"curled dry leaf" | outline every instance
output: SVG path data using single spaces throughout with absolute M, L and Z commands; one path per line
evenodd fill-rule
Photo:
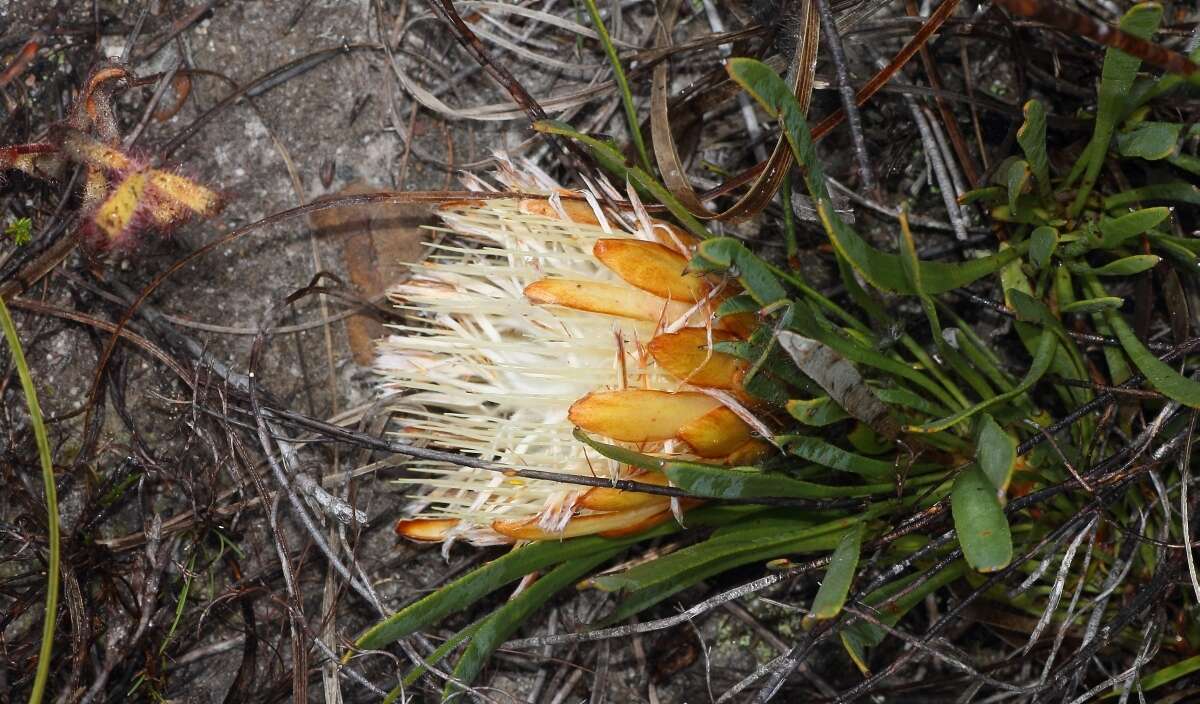
M 340 240 L 342 259 L 350 280 L 363 298 L 369 300 L 381 299 L 387 290 L 407 276 L 408 264 L 422 259 L 424 254 L 423 238 L 427 235 L 421 226 L 433 220 L 431 206 L 414 204 L 371 204 L 348 207 L 337 207 L 315 212 L 310 217 L 310 224 L 322 237 Z M 356 363 L 365 366 L 371 365 L 375 354 L 374 343 L 386 335 L 383 325 L 369 315 L 361 314 L 349 318 L 346 323 L 350 346 Z M 354 182 L 333 196 L 345 196 L 382 191 L 361 182 Z
M 875 396 L 858 371 L 851 363 L 832 349 L 819 342 L 788 331 L 781 331 L 778 335 L 779 342 L 800 369 L 829 394 L 830 398 L 852 416 L 868 425 L 882 436 L 893 439 L 898 435 L 898 427 L 887 406 Z

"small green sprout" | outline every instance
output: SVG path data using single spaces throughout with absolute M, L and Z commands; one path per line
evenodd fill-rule
M 4 235 L 12 240 L 18 246 L 24 245 L 30 242 L 32 238 L 32 223 L 30 218 L 26 217 L 22 217 L 9 224 L 4 231 Z

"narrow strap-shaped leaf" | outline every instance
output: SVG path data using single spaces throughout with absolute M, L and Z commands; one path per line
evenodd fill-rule
M 1011 562 L 1013 554 L 1012 538 L 1007 518 L 998 499 L 995 486 L 977 465 L 972 465 L 956 478 L 951 494 L 951 507 L 954 524 L 966 562 L 974 569 L 980 572 L 992 572 L 1003 568 Z
M 956 406 L 954 401 L 941 386 L 911 365 L 900 362 L 880 352 L 862 345 L 837 331 L 833 326 L 818 318 L 812 310 L 801 304 L 796 304 L 784 318 L 790 328 L 804 337 L 816 340 L 834 351 L 854 364 L 865 365 L 882 371 L 890 375 L 910 381 L 934 395 L 942 403 L 948 406 Z
M 1124 299 L 1119 297 L 1109 296 L 1104 297 L 1079 300 L 1059 307 L 1062 314 L 1087 314 L 1120 309 L 1124 304 Z
M 736 499 L 777 497 L 819 499 L 850 498 L 895 493 L 894 482 L 853 486 L 828 486 L 795 479 L 779 475 L 743 470 L 709 467 L 688 463 L 671 463 L 663 470 L 673 485 L 697 496 L 718 499 Z M 930 483 L 933 479 L 918 477 L 911 479 L 909 483 Z
M 1088 273 L 1098 276 L 1117 276 L 1126 277 L 1141 273 L 1155 267 L 1161 259 L 1156 255 L 1147 255 L 1143 254 L 1125 257 L 1096 268 L 1089 267 L 1085 265 L 1074 265 L 1069 267 L 1073 273 Z
M 859 523 L 845 533 L 834 552 L 821 585 L 813 601 L 809 616 L 805 618 L 806 622 L 835 618 L 842 610 L 855 575 L 860 555 L 862 538 L 865 531 L 865 524 Z
M 487 660 L 501 644 L 525 622 L 530 615 L 561 590 L 572 585 L 593 569 L 617 554 L 620 549 L 609 549 L 565 562 L 538 579 L 534 583 L 483 620 L 470 639 L 466 649 L 456 664 L 453 674 L 463 683 L 470 684 L 481 671 Z M 448 697 L 458 689 L 451 682 L 443 693 L 443 697 Z
M 1097 113 L 1092 137 L 1068 178 L 1069 186 L 1082 176 L 1075 198 L 1066 212 L 1072 219 L 1082 212 L 1106 157 L 1117 121 L 1123 112 L 1142 60 L 1111 47 L 1106 50 L 1102 70 Z M 1158 26 L 1163 14 L 1163 7 L 1155 3 L 1146 2 L 1135 5 L 1122 18 L 1119 24 L 1121 30 L 1141 39 L 1147 39 Z
M 768 266 L 734 238 L 723 237 L 711 239 L 701 243 L 696 254 L 711 264 L 735 271 L 737 279 L 750 295 L 763 307 L 786 298 L 786 292 Z
M 382 704 L 390 704 L 400 698 L 406 688 L 410 687 L 427 671 L 427 667 L 435 664 L 457 648 L 463 641 L 472 636 L 482 624 L 485 619 L 480 619 L 455 634 L 446 640 L 406 674 L 400 684 L 389 693 Z
M 651 169 L 649 155 L 641 131 L 636 108 L 624 69 L 621 64 L 617 50 L 613 43 L 597 7 L 595 0 L 585 0 L 585 4 L 593 24 L 610 63 L 626 115 L 628 127 L 642 168 L 648 173 Z
M 971 407 L 947 417 L 921 425 L 909 426 L 907 431 L 926 433 L 941 431 L 952 427 L 978 413 L 997 404 L 1013 399 L 1029 390 L 1048 370 L 1054 358 L 1057 339 L 1054 333 L 1049 330 L 1043 330 L 1039 338 L 1031 366 L 1028 372 L 1018 385 L 1010 391 L 985 400 Z
M 963 576 L 967 566 L 960 559 L 933 575 L 915 574 L 895 580 L 868 595 L 865 600 L 867 604 L 877 607 L 895 595 L 900 594 L 898 598 L 877 611 L 879 620 L 890 626 L 894 625 L 925 598 Z M 866 661 L 865 649 L 879 644 L 885 639 L 887 632 L 877 625 L 863 621 L 859 621 L 841 632 L 841 640 L 846 651 L 858 668 L 865 674 L 869 673 Z
M 824 427 L 851 417 L 839 405 L 827 396 L 806 400 L 800 399 L 789 400 L 786 405 L 786 409 L 791 416 L 803 424 L 814 427 Z
M 39 704 L 46 688 L 50 672 L 57 616 L 60 579 L 60 515 L 51 450 L 36 387 L 28 366 L 18 331 L 3 298 L 0 298 L 0 322 L 24 395 L 42 472 L 47 522 L 48 568 L 46 574 L 46 593 L 42 627 L 42 639 L 39 648 L 30 699 L 31 704 Z
M 1110 309 L 1103 313 L 1105 320 L 1134 364 L 1146 377 L 1156 389 L 1171 399 L 1193 408 L 1200 408 L 1200 383 L 1183 376 L 1159 359 L 1142 344 L 1134 331 L 1118 312 Z M 1092 295 L 1097 298 L 1104 297 L 1108 294 L 1095 277 L 1088 276 L 1086 280 Z
M 985 475 L 996 488 L 998 497 L 1002 503 L 1014 470 L 1017 458 L 1017 440 L 1001 427 L 990 414 L 983 414 L 976 455 L 978 464 Z
M 729 541 L 720 541 L 712 545 L 714 552 L 700 551 L 689 553 L 690 560 L 671 562 L 670 571 L 664 571 L 654 583 L 634 590 L 624 597 L 616 610 L 597 625 L 604 626 L 622 621 L 701 581 L 743 565 L 765 562 L 790 555 L 819 553 L 834 549 L 839 538 L 835 531 L 823 534 L 809 537 L 797 537 L 782 533 L 741 544 Z M 656 566 L 657 560 L 646 565 Z M 692 547 L 700 548 L 704 543 Z
M 642 469 L 661 471 L 670 479 L 672 485 L 697 497 L 720 499 L 787 498 L 824 499 L 862 497 L 874 494 L 886 494 L 895 489 L 892 483 L 854 486 L 828 486 L 795 479 L 782 475 L 765 473 L 750 467 L 726 467 L 686 461 L 665 459 L 642 454 L 630 449 L 602 442 L 576 430 L 575 437 L 607 458 Z
M 1035 99 L 1025 103 L 1023 110 L 1025 119 L 1017 134 L 1017 140 L 1023 151 L 1036 180 L 1040 197 L 1044 200 L 1050 196 L 1051 188 L 1048 158 L 1046 144 L 1046 116 L 1045 109 L 1041 102 Z
M 1117 247 L 1133 237 L 1143 234 L 1156 227 L 1169 217 L 1171 210 L 1162 206 L 1141 209 L 1113 218 L 1102 218 L 1098 224 L 1098 228 L 1101 234 L 1100 247 L 1105 249 Z
M 1175 681 L 1196 672 L 1200 672 L 1200 655 L 1196 655 L 1159 669 L 1141 678 L 1137 685 L 1139 692 L 1146 692 Z M 1121 687 L 1117 686 L 1114 691 L 1104 697 L 1105 699 L 1119 696 Z M 1186 680 L 1180 683 L 1184 684 Z
M 1189 204 L 1200 205 L 1200 186 L 1181 181 L 1175 181 L 1166 183 L 1154 184 L 1119 192 L 1104 199 L 1103 206 L 1105 210 L 1113 210 L 1126 207 L 1132 204 L 1144 201 L 1165 201 Z
M 930 415 L 942 415 L 949 412 L 946 408 L 907 389 L 899 387 L 874 389 L 876 394 L 883 402 L 893 406 L 903 406 Z
M 821 466 L 861 475 L 875 480 L 886 480 L 895 475 L 895 468 L 891 462 L 874 459 L 850 452 L 812 436 L 796 435 L 777 436 L 776 441 L 785 447 L 790 453 Z
M 641 535 L 628 538 L 610 539 L 593 536 L 570 539 L 559 542 L 547 541 L 533 543 L 513 550 L 402 609 L 390 617 L 371 627 L 356 640 L 356 649 L 377 649 L 439 621 L 448 615 L 465 609 L 486 595 L 526 575 L 565 561 L 583 560 L 605 551 L 623 547 L 651 536 L 669 533 L 678 528 L 672 524 L 666 524 Z

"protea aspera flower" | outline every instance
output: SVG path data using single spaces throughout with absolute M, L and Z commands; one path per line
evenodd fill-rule
M 666 485 L 665 476 L 620 465 L 589 451 L 572 436 L 575 428 L 648 454 L 732 464 L 754 460 L 769 446 L 757 436 L 765 429 L 739 385 L 745 362 L 711 348 L 713 343 L 745 337 L 755 324 L 752 314 L 713 319 L 718 302 L 735 292 L 732 284 L 688 271 L 694 238 L 677 227 L 632 213 L 606 215 L 595 203 L 553 197 L 503 199 L 444 205 L 439 214 L 449 236 L 434 245 L 427 261 L 416 267 L 410 280 L 391 291 L 394 302 L 413 319 L 382 344 L 378 364 L 392 389 L 403 392 L 400 410 L 406 441 L 426 441 L 513 466 Z M 398 523 L 396 532 L 411 539 L 433 541 L 463 539 L 476 544 L 634 533 L 681 514 L 686 505 L 669 497 L 513 477 L 489 471 L 426 462 L 408 466 L 428 477 L 412 481 L 427 486 L 419 513 Z

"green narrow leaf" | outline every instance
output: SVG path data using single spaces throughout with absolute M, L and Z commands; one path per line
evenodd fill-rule
M 809 624 L 819 620 L 826 620 L 834 618 L 839 615 L 845 602 L 855 575 L 860 555 L 862 538 L 865 530 L 865 524 L 858 523 L 844 534 L 833 554 L 831 561 L 812 604 L 809 615 L 803 620 Z
M 1094 249 L 1115 249 L 1136 236 L 1148 233 L 1170 215 L 1170 209 L 1165 207 L 1153 207 L 1130 212 L 1115 218 L 1102 218 L 1097 225 L 1085 224 L 1084 229 L 1070 233 L 1066 236 L 1073 239 L 1062 248 L 1062 258 L 1074 258 Z
M 958 200 L 961 205 L 968 205 L 977 202 L 983 202 L 989 204 L 999 203 L 1005 199 L 1006 195 L 1006 189 L 1002 186 L 985 186 L 968 191 L 962 194 Z
M 1163 685 L 1168 684 L 1193 673 L 1200 672 L 1200 655 L 1196 655 L 1155 671 L 1139 680 L 1138 687 L 1140 691 L 1145 692 L 1155 689 Z M 1118 687 L 1111 693 L 1103 698 L 1112 698 L 1120 695 L 1121 688 Z
M 38 704 L 44 694 L 50 671 L 56 625 L 60 578 L 60 514 L 51 451 L 35 383 L 29 369 L 17 329 L 4 300 L 0 296 L 0 322 L 25 398 L 40 464 L 46 505 L 48 560 L 46 575 L 46 593 L 42 629 L 42 635 L 30 697 L 31 704 Z
M 445 641 L 437 648 L 424 658 L 423 663 L 417 665 L 410 670 L 399 685 L 389 693 L 382 704 L 389 704 L 397 700 L 407 687 L 412 686 L 427 670 L 427 665 L 433 665 L 440 661 L 465 640 L 471 637 L 483 623 L 485 619 L 480 619 L 456 633 Z
M 703 239 L 712 238 L 712 233 L 697 219 L 664 187 L 651 175 L 637 166 L 628 165 L 620 152 L 612 145 L 577 131 L 565 123 L 552 120 L 535 122 L 533 128 L 540 132 L 557 135 L 576 140 L 587 146 L 602 167 L 617 176 L 620 181 L 628 181 L 667 208 L 670 213 L 690 232 Z
M 1068 184 L 1073 184 L 1082 176 L 1075 199 L 1066 213 L 1073 218 L 1081 213 L 1094 186 L 1096 179 L 1105 160 L 1117 121 L 1124 112 L 1127 98 L 1130 94 L 1141 60 L 1110 46 L 1106 51 L 1102 71 L 1097 113 L 1092 137 L 1068 178 Z M 1142 39 L 1148 39 L 1158 26 L 1162 18 L 1163 8 L 1160 4 L 1147 2 L 1133 6 L 1122 18 L 1118 26 L 1122 31 Z
M 1158 255 L 1134 255 L 1119 259 L 1103 266 L 1095 268 L 1077 264 L 1069 267 L 1073 273 L 1088 273 L 1098 276 L 1131 276 L 1151 269 L 1158 264 L 1161 259 Z
M 1164 201 L 1200 205 L 1200 186 L 1180 181 L 1156 184 L 1141 187 L 1120 192 L 1106 198 L 1103 204 L 1104 209 L 1110 211 L 1144 201 Z
M 717 319 L 730 315 L 749 312 L 756 313 L 760 310 L 762 306 L 756 302 L 752 296 L 745 294 L 740 294 L 728 297 L 718 305 L 716 312 Z
M 1063 306 L 1059 309 L 1062 314 L 1087 314 L 1119 309 L 1124 305 L 1124 299 L 1117 297 L 1107 296 L 1105 297 L 1079 300 Z
M 787 402 L 786 409 L 791 416 L 803 424 L 814 427 L 824 427 L 851 417 L 845 411 L 828 397 L 821 397 L 816 399 L 806 400 L 793 399 Z
M 898 255 L 885 253 L 871 246 L 838 216 L 829 197 L 824 178 L 804 115 L 783 80 L 763 63 L 747 58 L 733 58 L 728 61 L 726 67 L 730 76 L 761 104 L 769 115 L 779 118 L 794 155 L 804 174 L 806 184 L 827 234 L 836 250 L 854 266 L 868 282 L 880 289 L 909 294 L 915 293 L 904 272 Z M 921 275 L 925 293 L 933 295 L 964 286 L 998 270 L 1006 263 L 1020 255 L 1026 245 L 1022 244 L 1002 253 L 961 263 L 921 262 Z
M 1017 461 L 1017 440 L 1000 426 L 989 413 L 982 416 L 976 456 L 979 466 L 987 478 L 996 488 L 997 497 L 1003 502 Z
M 529 574 L 559 563 L 584 560 L 617 547 L 623 547 L 656 533 L 661 527 L 633 538 L 609 539 L 593 536 L 571 539 L 558 542 L 550 541 L 536 542 L 513 550 L 402 609 L 395 614 L 371 627 L 355 641 L 356 649 L 377 649 L 439 621 L 447 615 L 461 611 L 488 594 Z
M 1018 198 L 1027 191 L 1032 173 L 1029 163 L 1020 159 L 1014 159 L 1009 164 L 1006 172 L 1005 183 L 1009 208 L 1015 215 L 1018 211 Z
M 786 291 L 765 263 L 735 239 L 726 237 L 709 239 L 701 243 L 696 254 L 708 263 L 734 272 L 739 282 L 761 307 L 786 299 Z
M 1154 122 L 1143 122 L 1130 131 L 1117 134 L 1117 149 L 1120 156 L 1141 158 L 1147 160 L 1160 160 L 1168 157 L 1176 152 L 1183 125 L 1176 123 Z
M 863 287 L 855 273 L 854 267 L 839 253 L 835 258 L 840 276 L 849 298 L 867 314 L 870 320 L 874 321 L 878 324 L 887 324 L 891 317 L 877 299 Z
M 1200 159 L 1190 155 L 1177 153 L 1167 158 L 1167 160 L 1171 165 L 1186 171 L 1196 176 L 1200 176 Z
M 536 611 L 558 592 L 572 585 L 593 569 L 617 554 L 620 549 L 607 549 L 594 554 L 565 562 L 538 579 L 534 583 L 484 619 L 469 640 L 466 649 L 456 664 L 453 674 L 459 680 L 467 684 L 472 683 L 494 651 Z M 456 692 L 457 687 L 450 682 L 442 695 L 447 698 Z
M 724 559 L 733 552 L 725 548 L 735 548 L 768 538 L 806 538 L 827 533 L 838 533 L 851 523 L 828 526 L 817 524 L 793 511 L 759 508 L 757 512 L 741 521 L 716 529 L 709 538 L 646 562 L 639 563 L 621 572 L 598 575 L 589 580 L 590 585 L 609 592 L 621 591 L 630 592 L 656 586 L 672 579 L 692 564 Z
M 754 332 L 749 341 L 743 342 L 730 341 L 716 344 L 713 348 L 717 351 L 726 351 L 749 361 L 751 365 L 742 378 L 742 387 L 749 393 L 777 406 L 782 406 L 792 397 L 800 395 L 814 395 L 821 389 L 799 370 L 781 347 L 777 344 L 770 328 L 763 326 Z
M 1133 373 L 1126 355 L 1121 347 L 1116 347 L 1105 345 L 1102 350 L 1108 371 L 1108 376 L 1110 383 L 1116 385 L 1124 382 L 1131 377 Z M 1105 318 L 1108 311 L 1117 312 L 1115 307 L 1092 314 L 1092 322 L 1097 333 L 1105 337 L 1115 337 L 1112 329 Z
M 876 394 L 883 402 L 889 405 L 907 407 L 929 415 L 940 415 L 949 412 L 945 408 L 907 389 L 899 387 L 874 389 Z
M 1001 367 L 1001 363 L 992 349 L 975 332 L 969 324 L 956 314 L 950 306 L 938 302 L 944 314 L 948 314 L 958 325 L 953 328 L 947 328 L 944 332 L 948 343 L 960 350 L 971 362 L 975 367 L 983 371 L 994 386 L 1002 391 L 1009 391 L 1016 383 Z M 929 415 L 944 415 L 949 411 L 933 412 Z
M 1064 378 L 1077 379 L 1088 379 L 1086 366 L 1077 347 L 1067 335 L 1060 322 L 1039 299 L 1033 297 L 1032 286 L 1018 264 L 1014 263 L 1002 270 L 1001 279 L 1006 303 L 1018 312 L 1018 317 L 1024 320 L 1036 320 L 1053 332 L 1059 341 L 1057 352 L 1053 355 L 1050 370 Z M 1035 358 L 1041 334 L 1040 326 L 1018 320 L 1015 327 L 1023 345 Z M 1083 403 L 1091 398 L 1091 389 L 1056 386 L 1056 391 L 1068 405 Z M 1056 276 L 1067 272 L 1060 266 L 1055 269 Z M 1026 410 L 1033 412 L 1033 406 L 1026 403 Z M 1038 312 L 1029 318 L 1030 308 Z M 1060 282 L 1056 278 L 1056 287 Z
M 1188 84 L 1190 79 L 1186 75 L 1175 73 L 1167 73 L 1160 76 L 1157 80 L 1147 81 L 1139 85 L 1134 95 L 1131 95 L 1129 103 L 1126 107 L 1126 114 L 1130 113 L 1155 99 L 1168 94 L 1180 87 Z M 1193 63 L 1200 62 L 1200 46 L 1196 46 L 1188 57 Z
M 1101 234 L 1100 248 L 1112 248 L 1117 247 L 1133 237 L 1146 233 L 1163 222 L 1170 214 L 1170 209 L 1165 207 L 1153 207 L 1138 210 L 1115 218 L 1104 218 L 1100 220 L 1098 227 Z
M 599 13 L 595 0 L 585 0 L 586 7 L 613 71 L 614 79 L 618 87 L 626 117 L 627 124 L 642 168 L 649 174 L 652 170 L 649 156 L 642 134 L 634 100 L 616 48 Z
M 1048 330 L 1043 330 L 1040 335 L 1030 369 L 1020 383 L 1010 391 L 992 397 L 950 416 L 923 424 L 907 427 L 907 431 L 925 433 L 936 432 L 950 428 L 978 413 L 997 404 L 1011 400 L 1026 392 L 1045 374 L 1054 359 L 1057 339 L 1054 333 Z
M 598 587 L 608 591 L 624 590 L 625 595 L 616 610 L 604 619 L 604 624 L 622 621 L 700 581 L 742 565 L 764 562 L 788 555 L 828 551 L 837 546 L 846 527 L 877 514 L 880 510 L 872 508 L 872 512 L 815 525 L 799 521 L 795 517 L 785 518 L 774 512 L 746 521 L 747 525 L 731 525 L 714 533 L 709 539 L 654 560 L 636 566 L 621 574 L 603 575 L 591 581 Z
M 1037 183 L 1040 196 L 1044 200 L 1050 197 L 1051 191 L 1048 156 L 1046 146 L 1046 116 L 1045 109 L 1041 102 L 1035 99 L 1025 103 L 1023 111 L 1025 119 L 1017 134 L 1017 139 L 1028 162 Z
M 873 459 L 844 450 L 813 436 L 788 435 L 776 437 L 776 441 L 785 447 L 790 453 L 824 467 L 857 474 L 876 480 L 887 480 L 895 475 L 896 471 L 892 462 Z
M 955 401 L 941 386 L 910 364 L 902 363 L 874 349 L 865 346 L 838 330 L 816 315 L 814 311 L 802 304 L 798 304 L 791 307 L 784 319 L 790 330 L 798 333 L 801 337 L 816 340 L 854 364 L 868 366 L 914 383 L 934 395 L 940 402 L 949 407 L 956 407 Z M 838 396 L 844 395 L 844 390 Z
M 1172 399 L 1193 408 L 1200 408 L 1200 383 L 1183 376 L 1153 355 L 1141 342 L 1134 331 L 1119 313 L 1112 310 L 1104 311 L 1104 318 L 1137 368 L 1141 371 L 1157 390 Z M 1094 297 L 1107 297 L 1106 291 L 1096 278 L 1088 276 L 1087 283 Z
M 695 496 L 718 499 L 751 499 L 768 497 L 814 499 L 853 498 L 873 495 L 894 493 L 896 487 L 891 482 L 878 484 L 854 486 L 829 486 L 798 480 L 775 474 L 767 474 L 742 468 L 711 467 L 689 463 L 674 462 L 667 465 L 663 470 L 673 485 Z
M 1058 233 L 1054 228 L 1047 226 L 1040 226 L 1033 231 L 1030 237 L 1029 257 L 1034 266 L 1039 269 L 1043 268 L 1049 264 L 1050 259 L 1058 245 Z
M 1011 562 L 1013 555 L 1013 545 L 1008 522 L 996 494 L 996 488 L 979 467 L 972 465 L 955 479 L 951 495 L 951 507 L 954 524 L 965 559 L 969 566 L 979 572 L 992 572 L 1003 568 Z
M 1151 236 L 1154 248 L 1160 251 L 1165 256 L 1171 259 L 1180 271 L 1189 271 L 1197 268 L 1197 254 L 1187 245 L 1183 245 L 1171 238 Z

